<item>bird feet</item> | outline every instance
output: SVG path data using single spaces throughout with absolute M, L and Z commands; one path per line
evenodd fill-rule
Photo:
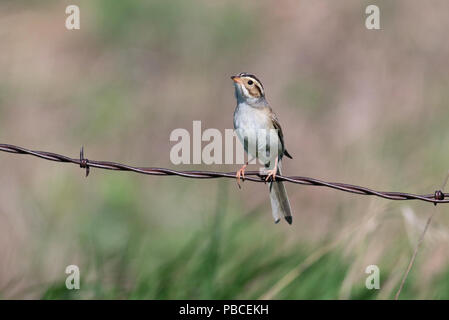
M 266 182 L 270 181 L 268 180 L 275 181 L 276 176 L 277 172 L 277 168 L 273 168 L 275 169 L 269 170 L 266 171 L 267 175 L 265 179 L 265 183 Z
M 238 170 L 236 174 L 237 182 L 239 189 L 241 189 L 240 180 L 241 178 L 243 183 L 244 179 L 245 179 L 245 170 L 247 166 L 247 164 L 244 165 Z

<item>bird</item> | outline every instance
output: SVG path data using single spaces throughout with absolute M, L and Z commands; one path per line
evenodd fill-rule
M 245 170 L 251 160 L 257 158 L 267 168 L 265 181 L 268 182 L 273 219 L 276 225 L 283 216 L 288 224 L 292 225 L 292 213 L 290 204 L 283 181 L 276 181 L 276 175 L 282 175 L 281 170 L 281 162 L 284 155 L 292 160 L 292 157 L 285 148 L 283 132 L 278 119 L 266 99 L 264 88 L 260 80 L 253 74 L 243 72 L 237 75 L 231 76 L 234 85 L 237 104 L 234 113 L 233 121 L 236 133 L 246 152 L 252 159 L 247 161 L 236 173 L 237 183 L 240 189 L 240 178 L 244 182 L 245 174 Z

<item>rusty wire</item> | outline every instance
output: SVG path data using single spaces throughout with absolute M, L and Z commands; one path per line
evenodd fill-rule
M 86 177 L 88 176 L 91 168 L 96 168 L 110 170 L 129 171 L 141 174 L 163 176 L 179 176 L 187 178 L 203 179 L 226 178 L 236 179 L 236 172 L 196 171 L 179 171 L 165 168 L 149 167 L 136 167 L 109 161 L 105 161 L 89 160 L 84 157 L 84 148 L 81 148 L 80 157 L 74 158 L 50 152 L 30 150 L 22 147 L 6 144 L 0 144 L 0 151 L 17 154 L 27 154 L 47 160 L 75 164 L 86 170 Z M 342 183 L 328 182 L 308 177 L 294 176 L 286 176 L 276 175 L 277 181 L 284 181 L 297 184 L 312 186 L 320 186 L 360 195 L 369 195 L 391 200 L 419 200 L 436 204 L 439 203 L 449 203 L 449 199 L 445 199 L 449 194 L 438 190 L 431 194 L 420 195 L 401 192 L 383 192 L 360 186 Z M 258 171 L 245 171 L 245 180 L 256 182 L 265 182 L 266 175 Z

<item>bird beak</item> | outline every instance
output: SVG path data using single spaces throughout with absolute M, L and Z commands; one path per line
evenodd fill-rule
M 241 78 L 237 76 L 231 76 L 231 79 L 236 83 L 241 83 Z

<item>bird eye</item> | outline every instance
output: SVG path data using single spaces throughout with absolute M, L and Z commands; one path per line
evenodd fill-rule
M 251 81 L 250 79 L 248 82 L 249 85 L 252 85 L 253 83 L 252 79 Z

